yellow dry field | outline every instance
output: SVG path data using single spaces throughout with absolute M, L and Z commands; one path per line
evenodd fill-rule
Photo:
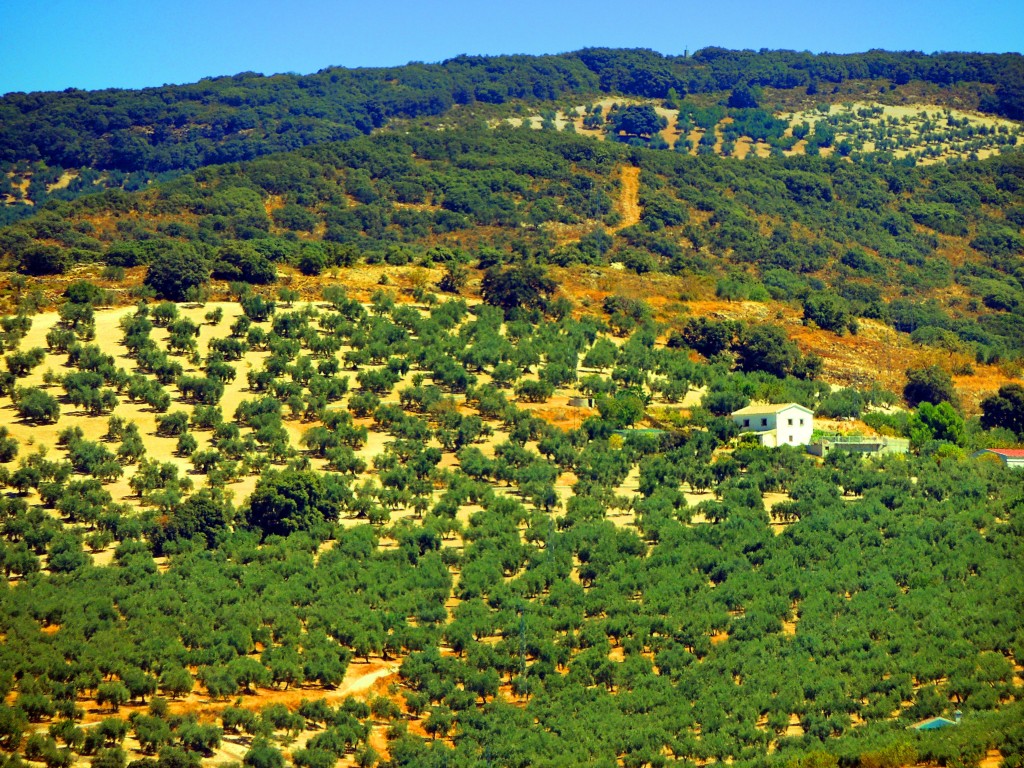
M 983 159 L 999 153 L 1000 147 L 993 136 L 976 134 L 978 129 L 1002 133 L 1009 137 L 1008 147 L 1024 145 L 1021 124 L 985 114 L 941 107 L 933 104 L 907 105 L 886 105 L 863 102 L 847 102 L 831 105 L 827 114 L 815 108 L 775 115 L 791 124 L 785 133 L 791 136 L 793 127 L 805 122 L 812 128 L 824 118 L 848 118 L 851 122 L 837 126 L 835 145 L 845 139 L 851 141 L 858 152 L 890 151 L 898 159 L 914 153 L 919 163 L 926 164 L 973 156 Z M 606 98 L 594 103 L 606 114 L 613 105 L 650 104 L 668 123 L 660 135 L 672 148 L 683 138 L 678 126 L 680 110 L 664 108 L 659 102 L 637 98 Z M 556 112 L 554 122 L 556 130 L 563 130 L 571 123 L 577 133 L 604 140 L 608 137 L 604 127 L 587 129 L 583 124 L 584 104 L 571 110 Z M 750 156 L 769 157 L 771 149 L 768 144 L 740 137 L 731 155 L 741 160 Z M 493 121 L 492 127 L 504 122 L 518 127 L 525 125 L 540 130 L 543 120 L 537 115 Z M 958 138 L 947 133 L 946 119 L 968 123 L 976 135 Z M 703 129 L 694 128 L 688 135 L 691 145 L 689 154 L 696 155 L 698 143 L 704 134 Z M 788 156 L 805 154 L 807 141 L 801 140 L 783 153 Z M 866 135 L 880 126 L 886 133 L 885 143 L 879 145 Z M 828 156 L 836 150 L 834 146 L 820 148 L 821 156 Z M 714 146 L 715 153 L 722 154 L 721 136 Z M 726 118 L 715 129 L 719 134 L 722 124 L 732 118 Z
M 28 190 L 30 183 L 30 179 L 27 175 L 18 177 L 13 173 L 6 174 L 10 184 L 20 192 L 20 198 L 6 193 L 0 197 L 0 204 L 7 205 L 18 203 L 23 203 L 33 205 L 34 203 L 27 199 Z
M 122 395 L 113 411 L 93 416 L 67 402 L 61 385 L 44 382 L 77 369 L 67 367 L 67 354 L 47 352 L 43 362 L 16 383 L 21 387 L 40 387 L 60 401 L 60 417 L 55 424 L 30 424 L 19 418 L 10 398 L 4 398 L 2 406 L 8 431 L 19 442 L 19 455 L 5 467 L 12 473 L 27 456 L 42 451 L 52 460 L 64 458 L 65 449 L 57 445 L 60 432 L 68 428 L 79 428 L 85 440 L 103 442 L 111 415 L 137 425 L 145 445 L 147 459 L 176 464 L 180 475 L 190 479 L 196 491 L 207 484 L 207 476 L 194 469 L 189 457 L 176 454 L 177 439 L 156 434 L 158 413 L 144 403 L 134 403 Z M 204 306 L 178 305 L 179 315 L 200 325 L 197 348 L 204 357 L 211 339 L 229 337 L 231 324 L 243 312 L 235 302 L 210 302 Z M 93 344 L 114 357 L 114 364 L 131 374 L 136 372 L 135 362 L 121 343 L 122 333 L 118 323 L 136 311 L 133 306 L 95 312 L 96 339 L 84 343 Z M 245 400 L 263 396 L 248 389 L 247 372 L 261 369 L 270 352 L 250 351 L 235 363 L 235 380 L 227 382 L 219 404 L 225 421 L 231 421 L 237 408 Z M 592 410 L 568 407 L 568 394 L 559 392 L 546 403 L 519 403 L 562 427 L 577 426 Z M 394 438 L 375 428 L 372 418 L 356 418 L 354 424 L 368 428 L 367 441 L 356 453 L 368 467 L 355 483 L 376 478 L 373 461 Z M 103 485 L 112 495 L 114 502 L 142 508 L 142 503 L 129 484 L 139 465 L 124 464 L 121 478 Z M 46 348 L 46 335 L 58 321 L 58 313 L 44 313 L 32 317 L 32 327 L 21 343 L 19 349 Z M 243 505 L 255 487 L 259 475 L 247 474 L 228 482 L 226 488 L 236 505 Z M 284 424 L 292 448 L 302 451 L 301 436 L 318 423 L 290 417 L 286 407 Z M 484 454 L 493 459 L 496 445 L 509 438 L 499 423 L 491 423 L 492 434 L 478 445 Z M 409 371 L 382 399 L 384 403 L 399 404 L 398 392 L 411 384 L 414 373 Z M 165 386 L 173 400 L 167 412 L 183 411 L 191 415 L 193 406 L 183 401 L 174 385 Z M 563 502 L 569 498 L 575 478 L 565 475 L 555 487 Z M 202 451 L 212 447 L 212 432 L 190 429 Z M 112 560 L 113 546 L 92 554 L 94 565 L 106 565 Z M 189 362 L 185 356 L 176 355 L 172 357 L 183 365 L 185 375 L 204 375 L 199 367 Z M 224 317 L 216 326 L 203 320 L 206 314 L 219 307 Z M 168 330 L 155 327 L 150 335 L 164 349 Z M 391 521 L 412 517 L 414 510 L 401 508 L 392 511 Z M 464 524 L 478 507 L 470 505 L 461 508 L 457 519 Z M 350 377 L 350 390 L 359 391 L 355 380 L 358 370 L 344 370 L 338 375 Z M 441 463 L 442 469 L 458 466 L 453 454 L 445 452 Z M 325 470 L 328 461 L 313 457 L 310 464 L 316 469 Z M 362 519 L 341 520 L 343 526 L 366 524 Z M 28 502 L 39 502 L 37 492 L 29 491 Z M 344 408 L 348 396 L 328 407 Z M 107 450 L 116 451 L 118 442 L 107 442 Z M 512 488 L 498 487 L 498 493 L 514 493 Z M 480 382 L 489 381 L 488 375 L 480 375 Z M 342 346 L 339 355 L 350 349 Z M 435 501 L 442 491 L 436 489 Z M 434 438 L 430 444 L 440 447 Z M 267 330 L 271 323 L 261 323 Z
M 890 151 L 896 158 L 904 158 L 913 153 L 918 155 L 917 162 L 925 165 L 957 158 L 965 158 L 973 154 L 981 159 L 998 154 L 999 150 L 992 137 L 958 138 L 950 133 L 956 128 L 947 124 L 948 120 L 968 123 L 973 130 L 999 131 L 1012 138 L 1008 146 L 1020 146 L 1023 142 L 1020 123 L 988 115 L 926 104 L 916 105 L 886 105 L 862 102 L 832 104 L 827 114 L 815 109 L 779 115 L 792 125 L 787 134 L 792 134 L 792 127 L 805 122 L 812 128 L 823 119 L 832 117 L 841 121 L 835 129 L 837 143 L 845 139 L 851 141 L 863 152 Z M 866 137 L 868 133 L 880 130 L 885 133 L 884 144 Z M 807 143 L 801 140 L 786 155 L 803 154 Z M 821 150 L 822 157 L 832 153 L 835 148 L 827 147 Z M 844 119 L 852 120 L 852 124 L 845 124 Z
M 58 447 L 58 434 L 69 427 L 81 428 L 85 440 L 101 441 L 107 432 L 109 418 L 114 415 L 137 425 L 146 447 L 146 458 L 177 465 L 181 475 L 191 478 L 196 490 L 206 485 L 206 476 L 195 471 L 188 457 L 176 455 L 177 438 L 156 435 L 158 413 L 144 403 L 134 403 L 121 395 L 115 409 L 102 415 L 91 415 L 67 402 L 60 385 L 47 385 L 44 380 L 49 372 L 58 376 L 76 370 L 66 366 L 67 354 L 47 352 L 43 362 L 18 381 L 19 387 L 41 387 L 61 402 L 60 419 L 54 424 L 31 424 L 19 419 L 10 398 L 3 400 L 4 423 L 20 445 L 19 456 L 6 467 L 13 472 L 21 458 L 42 450 L 52 459 L 62 457 L 63 449 Z M 211 302 L 203 306 L 178 305 L 179 315 L 201 326 L 197 342 L 200 353 L 204 357 L 211 339 L 229 337 L 229 327 L 243 311 L 235 302 Z M 121 343 L 120 321 L 135 312 L 134 306 L 96 312 L 96 339 L 83 343 L 96 345 L 114 357 L 116 367 L 124 368 L 130 374 L 136 372 L 135 362 Z M 255 399 L 264 395 L 249 390 L 247 372 L 261 369 L 270 352 L 249 350 L 239 361 L 232 363 L 236 370 L 235 379 L 225 383 L 225 391 L 218 404 L 226 421 L 231 421 L 238 406 L 246 399 Z M 32 317 L 32 328 L 20 344 L 20 349 L 46 348 L 46 336 L 59 319 L 57 313 L 43 313 Z M 355 419 L 357 426 L 366 426 L 369 431 L 367 442 L 357 453 L 369 466 L 366 477 L 373 475 L 372 460 L 393 439 L 385 433 L 373 430 L 372 419 Z M 136 473 L 137 465 L 125 465 L 122 478 L 105 485 L 117 503 L 140 504 L 130 486 L 130 479 Z M 304 432 L 317 424 L 290 417 L 286 407 L 284 424 L 292 447 L 301 451 L 300 439 Z M 236 505 L 243 503 L 255 486 L 258 475 L 245 475 L 227 485 Z M 183 411 L 191 415 L 194 406 L 182 401 L 175 385 L 166 385 L 173 401 L 167 412 Z M 409 385 L 413 374 L 409 373 L 381 401 L 398 404 L 398 391 Z M 183 366 L 185 376 L 203 376 L 203 372 L 185 356 L 173 355 Z M 198 441 L 200 451 L 211 447 L 212 432 L 189 429 Z M 217 308 L 223 309 L 223 319 L 216 325 L 204 322 L 204 315 Z M 151 335 L 163 348 L 168 334 L 166 329 L 154 328 Z M 356 371 L 348 370 L 338 375 L 350 377 L 350 387 L 357 389 L 355 382 Z M 498 429 L 490 441 L 491 445 L 508 437 Z M 314 468 L 322 469 L 327 461 L 313 458 Z M 108 450 L 115 450 L 118 443 L 107 443 Z M 270 323 L 257 324 L 269 330 Z
M 2 408 L 8 415 L 5 421 L 10 432 L 20 443 L 19 459 L 42 448 L 53 458 L 57 450 L 58 432 L 69 427 L 80 427 L 86 440 L 99 441 L 107 431 L 109 415 L 115 415 L 137 425 L 145 443 L 147 458 L 176 464 L 183 475 L 191 477 L 196 487 L 203 487 L 204 476 L 192 473 L 192 466 L 188 458 L 175 455 L 176 438 L 156 436 L 156 419 L 160 415 L 144 403 L 133 403 L 125 397 L 119 397 L 119 403 L 110 414 L 94 416 L 61 401 L 61 416 L 55 424 L 30 424 L 18 419 L 8 398 Z M 237 303 L 210 304 L 202 306 L 179 305 L 179 314 L 200 325 L 199 348 L 204 352 L 211 338 L 229 336 L 228 327 L 241 311 Z M 120 342 L 122 334 L 118 324 L 122 318 L 133 313 L 134 307 L 96 311 L 96 339 L 90 342 L 115 358 L 115 365 L 131 373 L 135 371 L 135 363 Z M 247 391 L 246 371 L 261 366 L 268 352 L 249 352 L 236 366 L 238 374 L 233 382 L 227 382 L 220 407 L 229 420 L 243 399 L 257 396 Z M 22 387 L 39 386 L 62 401 L 62 387 L 43 384 L 47 370 L 59 376 L 75 369 L 66 367 L 67 355 L 48 353 L 42 364 L 17 383 Z M 46 335 L 58 321 L 57 312 L 33 316 L 32 328 L 19 346 L 23 350 L 46 346 Z M 119 480 L 106 486 L 116 502 L 137 503 L 128 483 L 136 468 L 129 464 Z M 248 476 L 231 485 L 236 502 L 247 496 L 255 485 L 256 477 Z M 193 407 L 179 401 L 177 390 L 171 384 L 167 388 L 173 399 L 168 412 L 181 410 L 191 413 Z M 203 321 L 204 314 L 218 306 L 224 309 L 224 319 L 216 326 Z M 183 365 L 185 375 L 203 375 L 182 356 L 174 356 Z M 209 447 L 211 432 L 195 432 L 201 450 Z M 286 422 L 286 427 L 295 443 L 303 430 L 293 422 Z M 167 329 L 155 328 L 151 335 L 160 342 L 167 338 Z
M 55 183 L 47 185 L 47 191 L 50 192 L 67 188 L 72 180 L 78 176 L 77 172 L 64 171 Z
M 7 176 L 14 186 L 20 190 L 20 199 L 10 195 L 0 195 L 0 204 L 5 205 L 20 203 L 34 205 L 34 202 L 27 198 L 29 188 L 32 178 L 32 171 L 26 171 L 21 176 L 17 176 L 13 173 L 8 173 Z M 47 193 L 51 192 L 66 189 L 79 174 L 75 171 L 64 171 L 56 181 L 46 185 Z M 15 178 L 19 179 L 16 183 Z

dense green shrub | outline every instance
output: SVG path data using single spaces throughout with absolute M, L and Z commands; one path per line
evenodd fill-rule
M 337 517 L 337 504 L 330 499 L 321 476 L 317 472 L 285 470 L 267 473 L 261 476 L 249 501 L 247 516 L 248 523 L 265 535 L 287 535 L 296 531 L 312 531 Z
M 157 296 L 173 301 L 185 301 L 188 295 L 189 289 L 205 284 L 210 278 L 210 269 L 208 259 L 191 245 L 178 243 L 167 243 L 153 253 L 143 283 L 154 290 Z
M 21 252 L 19 259 L 19 270 L 27 275 L 37 276 L 63 274 L 71 266 L 71 259 L 66 250 L 57 246 L 40 244 L 30 246 Z
M 925 368 L 913 369 L 908 369 L 906 373 L 908 381 L 904 388 L 904 398 L 911 407 L 916 407 L 920 404 L 926 402 L 935 405 L 944 402 L 949 402 L 956 405 L 958 400 L 950 374 L 937 366 L 933 365 Z
M 855 322 L 850 313 L 850 308 L 845 299 L 831 292 L 811 292 L 804 300 L 803 311 L 804 323 L 813 322 L 821 328 L 843 334 L 847 329 L 854 330 Z
M 14 396 L 15 406 L 19 417 L 34 423 L 53 423 L 58 420 L 60 413 L 60 407 L 58 402 L 53 396 L 38 388 L 29 388 L 27 389 L 18 389 Z

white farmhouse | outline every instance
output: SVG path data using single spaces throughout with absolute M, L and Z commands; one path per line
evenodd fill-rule
M 758 433 L 762 446 L 775 447 L 786 444 L 796 446 L 810 444 L 813 430 L 813 411 L 796 403 L 784 404 L 754 404 L 733 412 L 732 417 L 743 432 Z

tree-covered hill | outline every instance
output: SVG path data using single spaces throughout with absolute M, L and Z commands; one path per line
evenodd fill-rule
M 444 114 L 455 105 L 500 104 L 511 101 L 550 101 L 569 94 L 581 96 L 603 93 L 663 98 L 670 94 L 723 92 L 752 87 L 827 89 L 849 80 L 870 80 L 897 86 L 917 80 L 944 86 L 968 82 L 977 86 L 981 109 L 1016 119 L 1024 118 L 1024 58 L 1015 54 L 926 54 L 877 51 L 851 55 L 813 54 L 788 51 L 735 51 L 709 47 L 690 56 L 665 56 L 649 50 L 588 49 L 554 56 L 457 57 L 439 64 L 412 63 L 401 67 L 369 69 L 328 68 L 311 75 L 284 74 L 265 77 L 254 72 L 141 90 L 67 91 L 56 93 L 11 93 L 0 99 L 0 163 L 41 162 L 50 167 L 100 169 L 124 173 L 181 171 L 365 134 L 395 118 Z

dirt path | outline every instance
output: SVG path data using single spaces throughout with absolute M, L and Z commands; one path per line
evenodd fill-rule
M 372 688 L 377 681 L 383 678 L 396 673 L 400 667 L 400 663 L 392 663 L 381 666 L 374 664 L 360 665 L 354 662 L 349 669 L 354 674 L 348 675 L 336 691 L 332 695 L 340 698 L 367 691 Z M 362 666 L 368 667 L 363 670 L 352 670 Z
M 640 168 L 633 166 L 624 166 L 621 171 L 621 193 L 616 207 L 622 218 L 620 222 L 614 229 L 619 230 L 636 224 L 640 221 L 641 209 L 639 202 Z
M 241 706 L 255 711 L 271 704 L 283 704 L 293 711 L 304 699 L 313 700 L 322 699 L 332 706 L 350 696 L 366 698 L 382 680 L 398 673 L 401 664 L 400 660 L 386 662 L 375 658 L 368 662 L 352 661 L 349 665 L 344 679 L 337 688 L 327 689 L 314 686 L 299 686 L 283 690 L 275 688 L 260 688 L 252 693 L 240 693 L 236 696 L 221 700 L 212 700 L 197 686 L 190 694 L 183 698 L 169 700 L 169 711 L 175 715 L 195 714 L 204 722 L 216 722 L 227 706 Z M 127 716 L 136 711 L 145 712 L 149 704 L 136 702 L 122 706 L 119 713 L 112 713 L 108 708 L 95 706 L 95 700 L 79 697 L 79 701 L 85 708 L 85 715 L 79 725 L 89 727 L 108 717 Z

